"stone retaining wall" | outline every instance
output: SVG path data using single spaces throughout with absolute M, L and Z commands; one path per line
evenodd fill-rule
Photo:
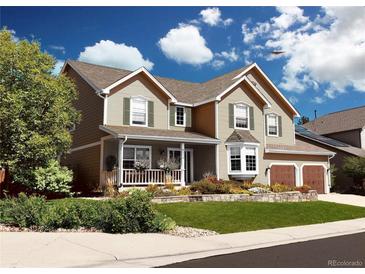
M 171 196 L 157 197 L 153 198 L 152 202 L 157 203 L 165 203 L 188 202 L 197 202 L 220 201 L 233 201 L 256 202 L 295 202 L 314 201 L 318 200 L 318 195 L 315 190 L 311 190 L 307 193 L 302 193 L 298 191 L 285 192 L 277 193 L 267 193 L 248 195 L 250 194 L 209 194 L 195 195 L 175 196 Z

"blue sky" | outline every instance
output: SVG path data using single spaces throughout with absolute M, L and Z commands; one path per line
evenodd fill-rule
M 152 74 L 184 80 L 202 82 L 255 61 L 302 114 L 312 118 L 315 108 L 319 115 L 365 104 L 365 34 L 363 30 L 365 9 L 360 7 L 352 8 L 293 7 L 289 8 L 261 7 L 110 7 L 106 8 L 70 7 L 2 7 L 0 18 L 1 25 L 13 31 L 15 39 L 35 39 L 41 41 L 42 49 L 55 56 L 59 66 L 66 59 L 76 59 L 130 69 L 134 69 L 142 65 L 150 69 Z M 278 55 L 271 54 L 272 51 L 284 51 Z

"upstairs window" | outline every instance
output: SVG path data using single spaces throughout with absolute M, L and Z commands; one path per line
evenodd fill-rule
M 175 119 L 175 125 L 180 126 L 185 126 L 185 108 L 180 106 L 176 106 Z
M 248 120 L 249 122 L 248 106 L 244 104 L 235 104 L 234 107 L 234 118 L 235 128 L 246 129 L 250 128 L 249 127 Z
M 269 114 L 267 117 L 267 127 L 268 136 L 273 136 L 277 137 L 278 135 L 278 116 L 274 114 Z
M 131 99 L 131 125 L 143 126 L 147 126 L 147 101 L 145 98 L 139 97 L 135 97 Z

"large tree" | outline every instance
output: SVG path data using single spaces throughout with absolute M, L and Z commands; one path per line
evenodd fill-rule
M 55 64 L 55 59 L 49 54 L 42 52 L 38 42 L 30 42 L 26 40 L 15 41 L 10 32 L 4 29 L 0 33 L 0 165 L 8 169 L 14 181 L 18 182 L 36 189 L 47 191 L 47 186 L 37 185 L 37 170 L 51 167 L 55 170 L 55 160 L 67 151 L 71 144 L 71 136 L 68 130 L 79 120 L 79 114 L 72 105 L 73 101 L 77 98 L 77 92 L 75 86 L 69 79 L 62 75 L 57 76 L 52 74 Z M 67 171 L 59 168 L 60 173 Z

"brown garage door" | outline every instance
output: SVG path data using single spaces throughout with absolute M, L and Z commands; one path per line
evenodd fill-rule
M 309 186 L 313 189 L 317 190 L 318 193 L 324 193 L 324 185 L 325 181 L 324 176 L 324 167 L 322 166 L 304 166 L 303 169 L 303 184 Z
M 273 184 L 278 183 L 291 186 L 295 186 L 295 167 L 291 165 L 272 165 L 270 169 L 270 184 Z

